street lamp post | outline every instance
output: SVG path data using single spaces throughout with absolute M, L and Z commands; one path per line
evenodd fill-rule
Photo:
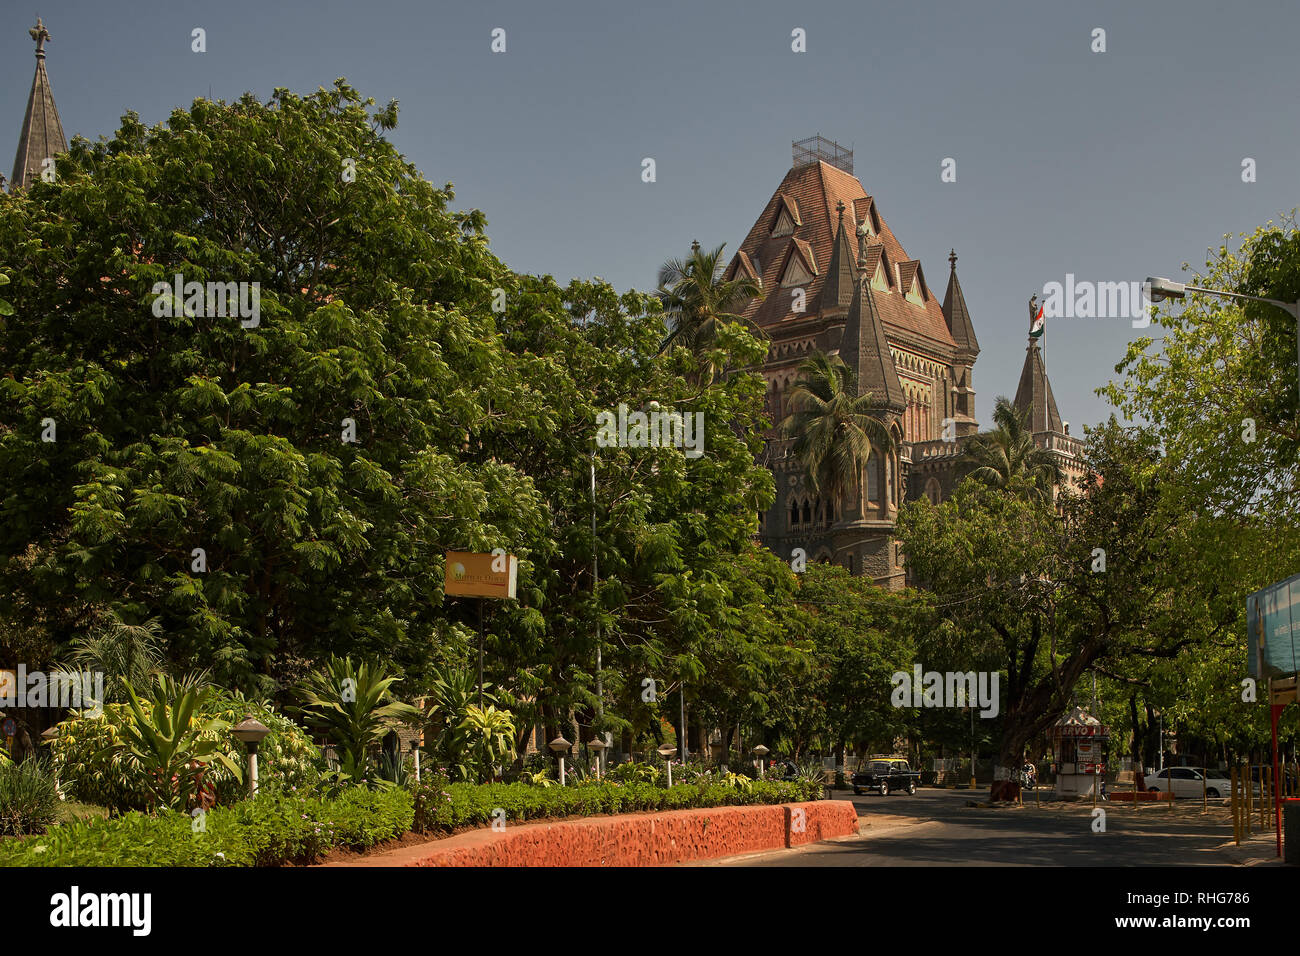
M 668 788 L 672 788 L 672 772 L 671 768 L 672 762 L 672 758 L 677 749 L 671 745 L 666 743 L 656 750 L 665 760 L 667 765 L 667 784 Z
M 559 762 L 559 777 L 561 786 L 566 786 L 566 779 L 565 754 L 572 746 L 561 734 L 549 743 L 549 748 L 557 755 Z
M 257 749 L 260 742 L 270 733 L 269 729 L 250 715 L 232 728 L 231 734 L 246 745 L 248 753 L 249 797 L 256 797 L 258 785 Z
M 1297 341 L 1297 385 L 1300 390 L 1300 301 L 1290 302 L 1263 297 L 1206 288 L 1189 285 L 1161 277 L 1148 277 L 1146 282 L 1149 298 L 1153 303 L 1167 299 L 1184 299 L 1187 292 L 1191 292 L 1225 298 L 1266 303 L 1282 309 L 1292 316 L 1296 321 Z

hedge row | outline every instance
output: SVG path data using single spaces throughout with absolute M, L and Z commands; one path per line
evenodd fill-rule
M 0 841 L 0 866 L 273 866 L 288 863 L 310 865 L 334 847 L 364 849 L 410 831 L 413 820 L 413 796 L 405 790 L 369 791 L 357 788 L 331 800 L 285 794 L 264 796 L 226 808 L 215 808 L 196 820 L 176 811 L 163 811 L 153 816 L 134 811 L 119 817 L 60 825 L 37 837 Z
M 756 781 L 742 787 L 716 783 L 678 785 L 669 790 L 648 784 L 624 784 L 608 781 L 546 788 L 521 783 L 420 785 L 412 791 L 401 789 L 370 791 L 354 787 L 333 799 L 285 793 L 263 795 L 228 808 L 216 807 L 197 820 L 173 810 L 153 815 L 131 812 L 119 817 L 76 822 L 53 827 L 45 835 L 0 841 L 0 866 L 268 866 L 315 863 L 332 848 L 365 849 L 410 831 L 445 833 L 462 827 L 490 825 L 499 809 L 511 821 L 542 818 L 808 801 L 820 797 L 821 787 L 813 783 Z
M 416 828 L 422 832 L 450 831 L 467 826 L 490 825 L 498 808 L 505 811 L 507 821 L 522 821 L 546 817 L 584 816 L 740 805 L 776 804 L 816 800 L 822 796 L 822 785 L 813 782 L 753 781 L 744 787 L 719 783 L 681 784 L 668 789 L 645 783 L 620 784 L 610 781 L 566 787 L 539 787 L 523 783 L 478 785 L 454 784 L 443 787 L 421 787 L 416 790 Z

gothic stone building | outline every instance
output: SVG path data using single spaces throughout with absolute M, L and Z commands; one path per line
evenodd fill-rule
M 980 349 L 956 271 L 956 253 L 949 255 L 950 270 L 942 302 L 931 287 L 921 262 L 909 257 L 877 205 L 852 172 L 852 153 L 818 137 L 795 144 L 795 160 L 727 267 L 726 278 L 746 275 L 761 287 L 741 312 L 766 331 L 772 344 L 762 371 L 768 383 L 768 414 L 778 425 L 790 411 L 790 396 L 801 362 L 815 351 L 838 353 L 876 400 L 881 419 L 894 436 L 895 450 L 874 452 L 851 497 L 841 502 L 822 501 L 810 488 L 801 465 L 791 454 L 792 439 L 782 439 L 774 428 L 765 456 L 776 480 L 777 498 L 772 508 L 760 516 L 760 537 L 767 546 L 787 559 L 800 547 L 809 559 L 835 562 L 892 590 L 903 586 L 907 576 L 894 527 L 900 502 L 924 495 L 936 504 L 949 495 L 962 474 L 959 460 L 967 437 L 977 432 L 973 370 Z M 1080 447 L 1060 418 L 1037 343 L 1031 338 L 1015 404 L 1030 411 L 1035 442 L 1055 450 L 1068 476 L 1077 476 Z

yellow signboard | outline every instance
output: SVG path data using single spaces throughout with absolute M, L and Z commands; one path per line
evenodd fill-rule
M 490 554 L 450 551 L 446 553 L 445 594 L 452 596 L 471 596 L 502 599 L 512 599 L 516 597 L 517 557 L 500 552 Z

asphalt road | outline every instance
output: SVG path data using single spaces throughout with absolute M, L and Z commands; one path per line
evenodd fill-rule
M 857 806 L 862 823 L 870 822 L 859 837 L 792 850 L 730 858 L 711 865 L 770 866 L 916 866 L 939 865 L 974 866 L 1160 866 L 1227 865 L 1243 862 L 1251 853 L 1261 859 L 1272 852 L 1262 836 L 1241 848 L 1222 848 L 1232 837 L 1231 818 L 1222 800 L 1203 815 L 1201 801 L 1181 800 L 1172 811 L 1165 805 L 1104 804 L 1106 832 L 1093 832 L 1092 804 L 1046 804 L 1036 809 L 1030 796 L 1023 807 L 975 808 L 965 806 L 970 800 L 987 800 L 988 792 L 921 789 L 913 797 L 905 794 L 851 796 L 837 792 L 836 799 L 851 799 Z

